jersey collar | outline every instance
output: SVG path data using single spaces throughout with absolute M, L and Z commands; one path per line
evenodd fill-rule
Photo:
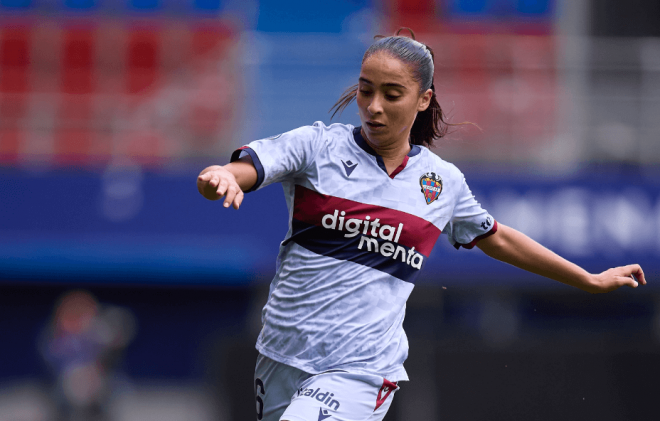
M 353 132 L 353 136 L 356 143 L 359 147 L 369 154 L 375 156 L 378 165 L 387 175 L 387 170 L 385 166 L 384 162 L 382 158 L 367 142 L 364 138 L 361 133 L 361 126 L 359 126 L 354 128 Z M 404 159 L 400 166 L 395 169 L 388 177 L 393 178 L 405 168 L 408 162 L 409 158 L 417 155 L 421 152 L 421 148 L 417 145 L 411 145 L 411 150 Z

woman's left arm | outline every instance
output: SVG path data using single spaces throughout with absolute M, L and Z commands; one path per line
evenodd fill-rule
M 644 274 L 638 263 L 609 269 L 599 274 L 591 274 L 575 264 L 559 256 L 522 233 L 498 222 L 497 231 L 493 234 L 480 240 L 477 245 L 486 255 L 528 271 L 581 289 L 591 293 L 609 292 L 625 285 L 635 288 L 639 284 L 631 275 L 635 276 L 642 285 L 646 284 Z

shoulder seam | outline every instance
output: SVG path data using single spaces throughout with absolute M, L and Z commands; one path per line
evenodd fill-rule
M 300 173 L 304 173 L 305 172 L 315 163 L 316 159 L 321 151 L 322 148 L 318 148 L 314 155 L 307 166 L 300 171 Z M 318 127 L 321 130 L 319 136 L 323 137 L 324 129 L 324 128 L 328 128 L 331 126 L 325 126 L 324 122 L 318 121 L 311 125 L 311 127 Z M 322 142 L 324 148 L 327 148 L 328 140 L 330 139 L 326 139 L 326 140 Z M 322 126 L 319 125 L 317 126 L 316 123 L 321 123 Z M 332 123 L 335 124 L 341 124 L 339 123 Z M 343 125 L 346 126 L 348 125 Z

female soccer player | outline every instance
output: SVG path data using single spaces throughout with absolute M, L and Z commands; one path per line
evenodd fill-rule
M 432 153 L 427 147 L 446 133 L 447 124 L 438 103 L 433 82 L 434 58 L 431 48 L 410 38 L 397 35 L 378 39 L 363 56 L 358 84 L 348 89 L 333 108 L 339 112 L 356 99 L 362 127 L 317 122 L 271 138 L 254 141 L 233 153 L 230 164 L 205 168 L 196 180 L 200 193 L 209 200 L 224 198 L 224 207 L 240 208 L 245 193 L 276 182 L 282 182 L 290 215 L 290 228 L 280 248 L 276 272 L 262 316 L 263 326 L 256 345 L 259 354 L 254 375 L 258 421 L 383 420 L 400 380 L 408 380 L 403 365 L 409 349 L 402 325 L 406 301 L 413 288 L 413 284 L 442 231 L 456 248 L 478 246 L 488 256 L 592 293 L 611 291 L 623 285 L 635 287 L 646 282 L 639 264 L 614 268 L 595 275 L 560 257 L 514 229 L 497 223 L 473 197 L 460 170 Z

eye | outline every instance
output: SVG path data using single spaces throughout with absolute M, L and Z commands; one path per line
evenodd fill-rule
M 390 100 L 396 100 L 400 98 L 402 96 L 398 95 L 386 95 L 386 98 Z
M 370 95 L 371 93 L 371 91 L 364 89 L 360 89 L 359 92 L 363 95 Z

